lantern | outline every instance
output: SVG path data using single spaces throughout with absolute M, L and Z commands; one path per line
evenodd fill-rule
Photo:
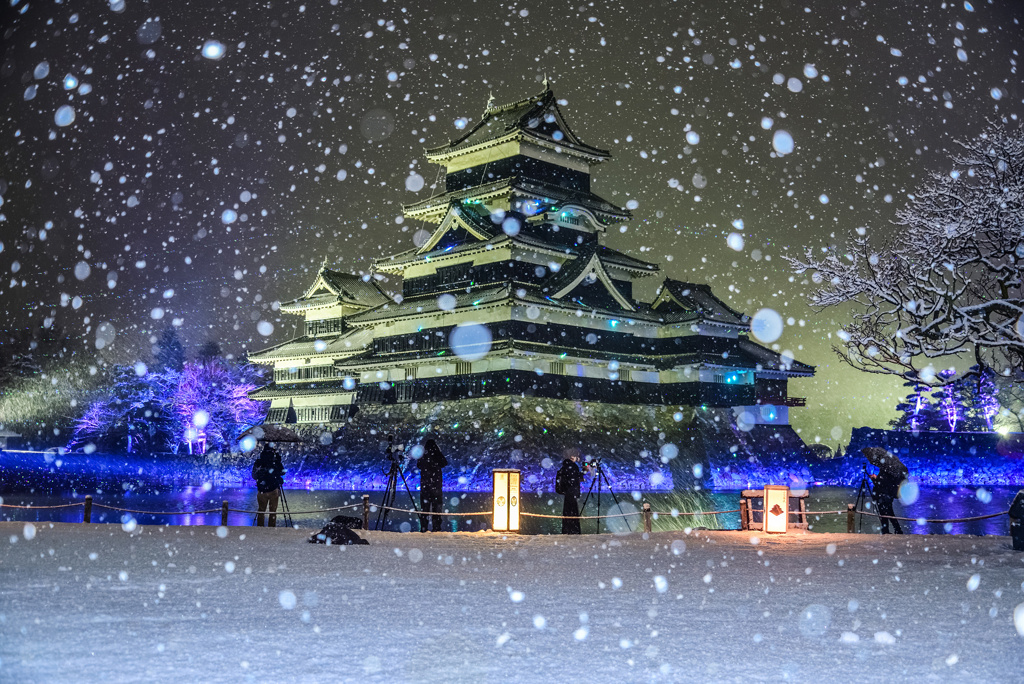
M 764 514 L 763 530 L 769 533 L 786 533 L 788 526 L 789 489 L 787 486 L 767 485 L 764 488 L 763 506 Z
M 494 469 L 493 474 L 493 518 L 492 529 L 496 531 L 519 531 L 520 487 L 520 471 L 515 469 Z

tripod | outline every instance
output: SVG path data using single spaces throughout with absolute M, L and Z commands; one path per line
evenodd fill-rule
M 859 487 L 858 493 L 855 502 L 855 510 L 859 512 L 864 510 L 865 505 L 870 501 L 874 506 L 874 500 L 869 476 L 867 470 L 867 466 L 863 466 L 862 477 Z M 863 522 L 863 513 L 860 513 L 860 517 L 858 525 L 858 532 L 862 532 Z
M 581 515 L 595 487 L 597 488 L 597 516 L 600 516 L 601 506 L 601 490 L 602 484 L 607 488 L 617 506 L 619 506 L 619 502 L 613 490 L 604 473 L 600 460 L 596 460 L 593 465 L 595 473 L 581 507 L 580 506 Z M 595 519 L 596 525 L 595 533 L 600 533 L 600 518 Z M 628 530 L 632 531 L 627 519 L 623 518 Z
M 282 485 L 279 489 L 280 495 L 281 513 L 273 512 L 273 513 L 268 510 L 264 513 L 258 513 L 254 516 L 252 524 L 255 526 L 260 515 L 267 515 L 266 519 L 269 523 L 269 516 L 273 515 L 276 521 L 277 516 L 280 515 L 282 521 L 285 522 L 288 527 L 293 527 L 293 523 L 290 512 L 289 506 L 285 495 L 285 491 Z
M 287 527 L 293 527 L 293 523 L 288 503 L 283 486 L 280 489 L 280 495 L 282 507 L 282 511 L 281 518 L 283 522 L 285 522 Z
M 375 524 L 375 529 L 382 530 L 386 524 L 389 511 L 387 507 L 393 506 L 397 493 L 397 481 L 400 476 L 405 489 L 408 494 L 414 510 L 419 511 L 400 465 L 399 459 L 393 454 L 393 436 L 389 435 L 386 453 L 389 462 L 388 477 L 382 504 L 378 510 L 378 514 Z

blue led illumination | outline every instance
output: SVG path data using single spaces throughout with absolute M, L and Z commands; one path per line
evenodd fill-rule
M 46 484 L 56 489 L 71 487 L 79 491 L 108 486 L 112 483 L 133 489 L 201 487 L 206 483 L 218 488 L 253 488 L 255 484 L 251 475 L 254 454 L 214 456 L 196 456 L 163 454 L 152 457 L 129 455 L 67 453 L 57 461 L 40 452 L 5 451 L 4 466 L 12 480 Z M 383 491 L 387 484 L 386 458 L 383 454 L 365 455 L 349 454 L 344 457 L 345 465 L 319 462 L 311 465 L 308 454 L 289 455 L 285 445 L 278 445 L 284 456 L 286 489 L 353 491 Z M 604 472 L 616 491 L 670 491 L 673 487 L 672 474 L 667 466 L 649 463 L 637 469 L 631 460 L 628 465 L 604 462 Z M 453 462 L 444 472 L 444 491 L 449 492 L 490 492 L 493 485 L 490 468 L 462 467 Z M 516 463 L 523 474 L 524 490 L 551 489 L 552 472 L 538 463 Z M 411 464 L 405 467 L 404 473 L 411 490 L 419 489 L 419 471 Z
M 775 445 L 741 445 L 735 452 L 726 446 L 702 457 L 681 451 L 676 460 L 662 461 L 656 451 L 638 464 L 632 459 L 622 463 L 608 456 L 603 465 L 615 491 L 671 491 L 681 472 L 688 473 L 678 485 L 688 487 L 696 481 L 688 475 L 695 460 L 703 462 L 702 475 L 695 476 L 707 489 L 723 490 L 755 488 L 768 484 L 786 484 L 792 487 L 821 486 L 858 487 L 866 461 L 858 451 L 865 446 L 884 446 L 897 454 L 909 469 L 912 481 L 923 487 L 1024 487 L 1024 434 L 971 433 L 914 433 L 857 429 L 844 458 L 819 459 L 808 453 L 794 433 L 791 441 Z M 66 453 L 58 455 L 14 450 L 4 451 L 3 466 L 7 484 L 16 487 L 29 483 L 34 488 L 83 491 L 115 485 L 137 490 L 211 486 L 218 488 L 252 488 L 253 443 L 248 441 L 239 445 L 245 454 L 140 454 Z M 374 450 L 365 452 L 336 447 L 321 452 L 300 446 L 293 453 L 287 445 L 279 445 L 287 469 L 285 487 L 292 489 L 359 491 L 382 491 L 386 485 L 385 457 Z M 484 463 L 475 457 L 463 461 L 451 453 L 452 466 L 445 473 L 445 490 L 455 492 L 487 492 L 491 486 L 490 467 L 506 465 L 505 456 L 494 452 Z M 523 471 L 524 488 L 532 491 L 549 489 L 552 472 L 538 460 L 519 459 L 514 465 Z M 404 470 L 412 488 L 418 486 L 418 470 L 409 462 Z M 494 432 L 499 440 L 505 430 Z

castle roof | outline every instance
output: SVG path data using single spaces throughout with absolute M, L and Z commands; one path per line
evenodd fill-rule
M 249 354 L 249 360 L 265 363 L 279 360 L 322 357 L 329 359 L 338 355 L 363 350 L 372 340 L 372 336 L 368 331 L 361 329 L 348 329 L 339 334 L 305 335 L 271 347 Z
M 281 305 L 281 310 L 287 313 L 301 313 L 307 310 L 335 305 L 339 303 L 364 308 L 372 308 L 390 301 L 390 297 L 382 291 L 373 279 L 328 269 L 324 263 L 321 267 L 313 284 L 304 295 Z
M 713 294 L 710 287 L 705 284 L 693 283 L 666 278 L 651 307 L 655 311 L 669 313 L 675 310 L 698 312 L 705 321 L 748 328 L 750 317 L 734 310 Z
M 481 119 L 461 136 L 445 145 L 425 150 L 428 161 L 439 163 L 463 151 L 516 138 L 525 138 L 546 146 L 556 146 L 565 151 L 577 152 L 595 162 L 610 158 L 610 152 L 583 143 L 569 127 L 565 121 L 553 92 L 546 86 L 544 92 L 506 105 L 494 106 L 489 102 Z
M 483 202 L 496 197 L 506 196 L 513 193 L 546 202 L 579 204 L 592 210 L 605 222 L 624 221 L 630 219 L 632 215 L 629 211 L 613 204 L 593 193 L 581 191 L 518 176 L 510 176 L 505 178 L 458 190 L 445 192 L 408 205 L 403 205 L 403 213 L 410 218 L 420 218 L 444 211 L 453 201 L 457 202 L 469 198 Z

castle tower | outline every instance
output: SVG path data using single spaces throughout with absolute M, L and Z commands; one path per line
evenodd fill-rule
M 782 357 L 750 339 L 749 317 L 730 308 L 705 285 L 665 279 L 651 303 L 636 299 L 633 286 L 638 279 L 659 276 L 659 267 L 603 245 L 604 231 L 630 219 L 630 213 L 592 192 L 591 171 L 612 155 L 585 143 L 569 128 L 553 92 L 545 85 L 543 93 L 504 106 L 488 104 L 480 120 L 455 141 L 426 151 L 427 160 L 444 168 L 444 191 L 403 208 L 406 216 L 430 226 L 430 236 L 416 248 L 374 260 L 374 271 L 402 277 L 402 295 L 388 298 L 370 277 L 358 278 L 322 268 L 313 286 L 300 298 L 281 307 L 284 312 L 306 316 L 304 336 L 250 356 L 251 361 L 275 365 L 275 381 L 250 396 L 273 401 L 269 420 L 341 425 L 359 410 L 378 416 L 406 415 L 398 407 L 416 409 L 444 402 L 447 417 L 460 405 L 510 406 L 527 400 L 615 406 L 724 409 L 751 426 L 788 426 L 788 407 L 802 403 L 788 396 L 788 379 L 813 375 L 813 367 Z

